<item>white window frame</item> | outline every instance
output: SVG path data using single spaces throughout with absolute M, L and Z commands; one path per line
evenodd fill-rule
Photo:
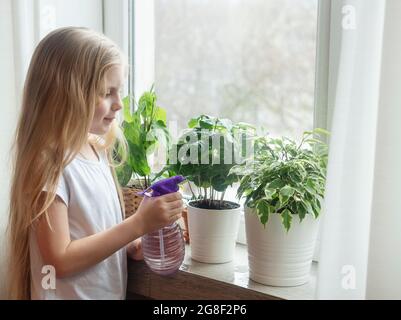
M 330 70 L 329 66 L 330 52 L 330 36 L 332 28 L 330 21 L 331 21 L 331 0 L 318 0 L 317 34 L 316 55 L 315 80 L 314 118 L 314 128 L 322 128 L 330 130 L 331 124 L 332 106 L 328 106 L 329 97 L 329 87 L 333 82 L 329 80 Z M 320 224 L 313 258 L 314 262 L 319 260 L 319 256 L 322 220 L 324 215 L 322 213 L 320 220 Z M 328 137 L 326 141 L 328 143 Z
M 335 85 L 337 76 L 336 72 L 336 68 L 333 68 L 333 64 L 328 63 L 333 59 L 333 46 L 338 48 L 337 44 L 339 40 L 335 35 L 336 26 L 331 18 L 331 14 L 332 0 L 318 0 L 318 20 L 316 56 L 315 90 L 314 117 L 314 128 L 323 128 L 330 131 L 333 108 L 335 106 L 329 105 L 329 101 L 333 101 L 330 96 L 335 92 Z
M 129 70 L 128 71 L 128 75 L 132 74 L 130 59 L 131 59 L 131 31 L 130 24 L 131 4 L 131 0 L 122 0 L 118 1 L 112 0 L 102 0 L 103 24 L 103 33 L 117 44 L 123 52 L 127 60 Z M 131 80 L 129 76 L 125 80 L 123 92 L 123 96 L 126 96 L 132 92 L 130 87 Z
M 128 58 L 129 76 L 125 85 L 124 95 L 130 94 L 135 97 L 139 97 L 145 91 L 150 89 L 154 82 L 154 0 L 141 1 L 129 0 L 122 0 L 118 1 L 112 0 L 102 0 L 103 4 L 103 33 L 118 44 Z M 142 32 L 146 29 L 146 33 Z

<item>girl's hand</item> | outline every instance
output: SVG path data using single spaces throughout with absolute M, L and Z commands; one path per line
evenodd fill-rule
M 128 244 L 127 249 L 127 254 L 130 259 L 138 261 L 139 260 L 143 260 L 144 258 L 142 249 L 142 245 L 141 238 L 139 238 L 135 240 Z
M 157 230 L 172 223 L 181 217 L 183 206 L 182 195 L 178 192 L 156 197 L 144 197 L 140 205 L 135 214 L 129 218 L 135 219 L 137 225 L 144 234 Z

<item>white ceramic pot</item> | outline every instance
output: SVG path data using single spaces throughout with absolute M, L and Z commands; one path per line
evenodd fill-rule
M 245 216 L 246 234 L 248 247 L 249 277 L 256 282 L 273 286 L 297 286 L 308 282 L 309 278 L 313 255 L 317 237 L 319 220 L 307 215 L 301 224 L 298 217 L 293 217 L 291 227 L 287 234 L 283 225 L 279 214 L 271 214 L 265 228 L 260 221 L 254 209 L 245 208 Z
M 234 256 L 240 218 L 241 207 L 235 209 L 221 210 L 202 209 L 191 206 L 191 201 L 188 205 L 188 223 L 190 239 L 191 254 L 191 258 L 198 261 L 208 263 L 225 263 L 233 260 Z

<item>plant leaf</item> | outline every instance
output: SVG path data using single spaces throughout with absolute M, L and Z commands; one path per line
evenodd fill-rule
M 284 186 L 280 191 L 281 196 L 290 197 L 294 194 L 295 190 L 295 189 L 290 186 L 286 185 L 288 186 Z
M 272 189 L 268 187 L 267 186 L 264 190 L 265 196 L 267 200 L 271 200 L 276 193 L 276 189 Z
M 117 177 L 121 187 L 123 187 L 127 186 L 127 185 L 131 179 L 132 175 L 132 167 L 126 163 L 124 165 L 116 167 L 116 171 Z
M 133 120 L 130 109 L 130 104 L 131 98 L 132 97 L 128 96 L 124 98 L 123 99 L 123 109 L 124 121 L 128 122 L 126 123 L 131 123 Z
M 256 206 L 260 221 L 265 226 L 268 221 L 270 213 L 272 213 L 271 211 L 271 207 L 266 200 L 262 199 L 262 200 L 258 202 L 257 206 Z
M 198 118 L 192 118 L 188 123 L 188 127 L 191 128 L 193 128 L 197 126 L 198 124 Z
M 292 216 L 291 212 L 287 209 L 286 209 L 281 213 L 282 221 L 282 222 L 287 232 L 288 232 L 291 226 Z
M 167 115 L 166 110 L 160 107 L 156 107 L 154 120 L 157 121 L 163 121 L 161 122 L 166 123 L 167 121 Z

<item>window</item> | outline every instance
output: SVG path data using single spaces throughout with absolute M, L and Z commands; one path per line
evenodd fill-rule
M 327 73 L 326 58 L 328 45 L 325 41 L 328 33 L 327 15 L 329 10 L 328 3 L 315 0 L 150 0 L 145 2 L 134 1 L 134 43 L 132 52 L 134 57 L 134 91 L 137 96 L 154 82 L 159 104 L 168 110 L 168 120 L 180 129 L 186 128 L 189 118 L 203 114 L 229 118 L 235 121 L 248 122 L 264 129 L 274 136 L 283 135 L 299 140 L 303 131 L 319 126 L 326 127 L 326 120 Z M 318 77 L 317 112 L 314 116 L 315 95 L 315 73 Z M 234 200 L 236 187 L 228 189 L 226 199 Z M 317 52 L 318 13 L 319 15 L 320 45 Z
M 317 14 L 317 0 L 154 0 L 154 82 L 160 105 L 167 109 L 169 121 L 176 121 L 179 129 L 185 128 L 189 119 L 204 113 L 261 126 L 274 135 L 284 135 L 298 139 L 304 130 L 310 130 L 313 126 Z

